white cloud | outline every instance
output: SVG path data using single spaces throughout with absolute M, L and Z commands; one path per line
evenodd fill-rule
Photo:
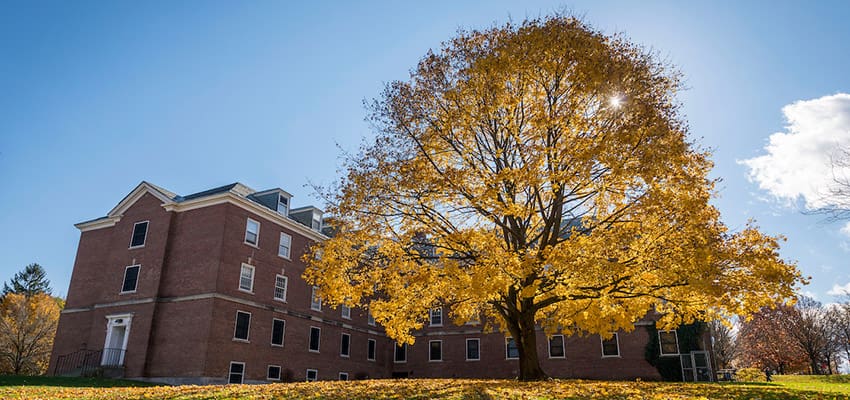
M 850 236 L 850 221 L 849 221 L 845 223 L 845 224 L 840 230 L 841 233 L 847 236 Z
M 823 197 L 834 183 L 835 173 L 850 176 L 850 169 L 839 171 L 833 169 L 831 160 L 840 148 L 850 149 L 850 94 L 841 93 L 810 100 L 798 101 L 783 107 L 782 111 L 788 123 L 785 128 L 786 132 L 778 132 L 770 135 L 769 142 L 765 147 L 766 154 L 738 162 L 749 167 L 749 179 L 778 199 L 792 202 L 802 198 L 807 209 L 815 209 L 830 205 Z
M 850 295 L 850 282 L 848 282 L 848 283 L 844 285 L 834 284 L 832 288 L 826 293 L 832 296 L 835 296 Z

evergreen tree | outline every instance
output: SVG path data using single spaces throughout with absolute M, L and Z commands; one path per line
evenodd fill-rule
M 15 274 L 8 284 L 6 283 L 3 284 L 2 297 L 5 297 L 8 293 L 22 294 L 29 297 L 39 293 L 43 293 L 48 295 L 52 295 L 52 289 L 50 286 L 50 282 L 46 277 L 46 273 L 43 267 L 36 263 L 28 264 L 22 271 Z

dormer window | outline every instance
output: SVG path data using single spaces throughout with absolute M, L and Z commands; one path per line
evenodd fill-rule
M 322 216 L 320 212 L 315 212 L 314 210 L 312 218 L 312 224 L 311 226 L 313 230 L 321 232 L 322 226 Z
M 285 216 L 288 216 L 289 209 L 288 198 L 282 195 L 279 195 L 278 198 L 277 208 L 277 212 Z

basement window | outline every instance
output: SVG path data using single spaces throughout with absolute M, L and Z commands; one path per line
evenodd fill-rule
M 245 363 L 241 362 L 230 362 L 229 375 L 228 379 L 228 383 L 233 384 L 242 384 L 244 376 Z
M 268 365 L 267 380 L 278 381 L 280 380 L 281 372 L 281 367 L 276 365 Z

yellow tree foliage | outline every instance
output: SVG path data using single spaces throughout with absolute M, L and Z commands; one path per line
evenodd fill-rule
M 38 375 L 46 372 L 59 317 L 62 301 L 43 293 L 27 296 L 23 294 L 9 293 L 3 297 L 0 303 L 0 373 L 11 374 Z
M 794 285 L 804 281 L 794 266 L 779 259 L 777 238 L 766 236 L 750 225 L 739 232 L 729 232 L 710 203 L 715 183 L 708 178 L 710 154 L 690 144 L 675 95 L 680 86 L 679 77 L 653 55 L 622 38 L 603 35 L 574 18 L 559 15 L 478 31 L 461 32 L 436 52 L 428 52 L 406 82 L 391 82 L 371 107 L 377 138 L 347 160 L 345 177 L 325 193 L 335 220 L 335 236 L 314 246 L 304 278 L 320 287 L 322 296 L 332 304 L 367 306 L 392 339 L 412 343 L 412 331 L 422 327 L 429 309 L 443 305 L 457 324 L 483 317 L 514 338 L 519 348 L 520 379 L 545 378 L 537 357 L 535 327 L 541 326 L 548 332 L 610 335 L 611 331 L 633 329 L 633 324 L 653 309 L 660 314 L 662 327 L 749 313 L 792 297 Z

